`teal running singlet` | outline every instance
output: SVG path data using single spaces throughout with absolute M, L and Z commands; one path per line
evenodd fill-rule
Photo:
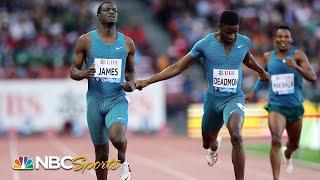
M 86 66 L 88 69 L 94 62 L 95 64 L 96 72 L 93 78 L 88 79 L 88 90 L 87 95 L 92 96 L 106 97 L 110 97 L 122 95 L 126 95 L 120 83 L 124 82 L 125 75 L 125 71 L 127 52 L 127 47 L 125 43 L 125 36 L 121 33 L 117 31 L 117 37 L 116 41 L 111 44 L 107 44 L 101 40 L 96 30 L 93 31 L 89 32 L 91 39 L 91 43 L 90 56 Z
M 270 58 L 268 62 L 267 67 L 269 73 L 271 77 L 271 83 L 269 86 L 269 95 L 270 95 L 268 104 L 273 105 L 289 107 L 294 107 L 302 105 L 304 98 L 303 99 L 302 88 L 303 78 L 301 74 L 286 64 L 286 59 L 277 57 L 276 50 L 273 50 Z M 291 48 L 288 53 L 287 57 L 293 58 L 296 48 Z
M 236 41 L 232 46 L 230 54 L 226 54 L 224 47 L 224 45 L 217 40 L 214 33 L 210 33 L 209 35 L 197 42 L 191 50 L 190 55 L 194 58 L 199 59 L 201 56 L 204 60 L 204 64 L 205 72 L 207 77 L 208 85 L 208 92 L 216 96 L 228 96 L 238 94 L 242 94 L 243 96 L 243 91 L 241 90 L 242 72 L 242 62 L 247 53 L 251 47 L 251 42 L 249 38 L 243 35 L 239 34 L 237 36 Z
M 95 30 L 88 33 L 91 39 L 90 53 L 90 57 L 86 64 L 87 69 L 94 63 L 96 71 L 94 77 L 88 79 L 88 89 L 86 98 L 87 102 L 87 121 L 89 130 L 93 144 L 106 144 L 109 138 L 108 130 L 114 123 L 120 123 L 126 127 L 128 123 L 128 102 L 125 96 L 125 93 L 120 83 L 124 82 L 126 62 L 128 51 L 125 41 L 125 36 L 121 33 L 117 32 L 117 39 L 112 44 L 107 44 L 100 39 L 96 30 Z
M 244 117 L 244 94 L 241 89 L 242 71 L 242 63 L 251 46 L 251 42 L 249 38 L 240 34 L 237 35 L 236 41 L 233 45 L 229 54 L 226 54 L 224 45 L 217 40 L 213 32 L 195 44 L 190 53 L 191 57 L 198 59 L 202 57 L 204 61 L 204 67 L 208 83 L 208 88 L 206 98 L 204 105 L 204 112 L 202 118 L 202 132 L 210 132 L 219 130 L 223 124 L 227 124 L 231 115 L 238 114 Z

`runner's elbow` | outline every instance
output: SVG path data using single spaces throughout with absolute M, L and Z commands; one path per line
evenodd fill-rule
M 316 83 L 317 79 L 317 75 L 315 74 L 313 75 L 312 75 L 309 81 L 312 83 Z
M 71 67 L 69 71 L 69 75 L 71 79 L 78 81 L 82 80 L 83 79 L 78 77 L 80 76 L 78 76 L 75 69 L 73 68 L 75 67 Z
M 181 67 L 177 64 L 173 64 L 172 66 L 173 70 L 172 71 L 174 75 L 175 76 L 179 74 L 183 71 L 183 68 Z

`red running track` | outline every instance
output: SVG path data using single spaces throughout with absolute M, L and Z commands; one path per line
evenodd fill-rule
M 219 179 L 234 179 L 232 162 L 231 161 L 231 147 L 230 142 L 226 137 L 223 141 L 217 164 L 213 167 L 208 167 L 205 160 L 205 152 L 202 148 L 201 140 L 197 139 L 190 139 L 186 137 L 168 136 L 144 136 L 128 135 L 128 157 L 132 170 L 132 180 L 196 180 Z M 94 161 L 93 147 L 89 138 L 75 139 L 71 137 L 37 136 L 26 138 L 20 138 L 12 135 L 9 137 L 0 139 L 0 169 L 0 180 L 71 180 L 75 179 L 80 180 L 95 180 L 95 175 L 93 171 L 87 171 L 83 173 L 64 170 L 50 170 L 16 171 L 11 169 L 11 165 L 14 159 L 19 155 L 26 155 L 34 159 L 37 156 L 53 155 L 63 157 L 61 156 L 85 155 L 90 161 Z M 252 154 L 246 153 L 246 168 L 245 179 L 250 180 L 268 180 L 272 179 L 270 166 L 267 158 Z M 320 170 L 304 166 L 300 164 L 294 164 L 294 170 L 292 174 L 287 174 L 283 171 L 281 175 L 281 180 L 299 180 L 303 179 L 312 180 L 318 180 L 320 176 Z M 109 179 L 119 179 L 119 171 L 110 171 L 109 175 Z M 110 158 L 116 157 L 115 149 L 111 148 Z M 245 143 L 250 143 L 250 141 L 245 141 Z

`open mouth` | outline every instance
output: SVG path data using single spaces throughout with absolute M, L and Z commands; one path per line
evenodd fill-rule
M 287 47 L 287 43 L 280 42 L 279 45 L 281 47 Z

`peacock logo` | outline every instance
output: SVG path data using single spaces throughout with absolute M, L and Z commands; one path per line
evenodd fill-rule
M 33 160 L 27 156 L 20 156 L 13 162 L 12 167 L 15 170 L 32 170 L 34 169 Z

